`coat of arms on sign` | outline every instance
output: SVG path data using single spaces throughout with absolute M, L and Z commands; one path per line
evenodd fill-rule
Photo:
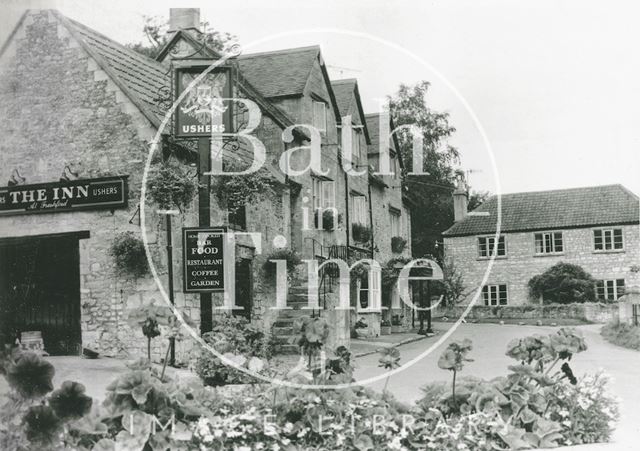
M 197 120 L 201 124 L 221 123 L 222 116 L 227 108 L 223 103 L 223 94 L 225 86 L 227 82 L 227 74 L 223 73 L 217 73 L 215 74 L 206 74 L 202 81 L 194 88 L 189 91 L 184 101 L 180 107 L 182 113 Z M 195 75 L 185 74 L 183 80 L 183 84 L 185 88 L 195 79 Z

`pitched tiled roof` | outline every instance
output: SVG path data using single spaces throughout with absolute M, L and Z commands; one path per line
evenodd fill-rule
M 305 87 L 314 62 L 320 51 L 320 46 L 306 47 L 242 55 L 238 59 L 240 70 L 250 83 L 265 97 L 276 97 L 302 94 Z
M 379 153 L 380 145 L 380 113 L 372 113 L 364 115 L 370 140 L 370 143 L 368 147 L 368 154 L 374 154 Z M 396 134 L 392 134 L 393 146 L 389 148 L 397 150 L 399 147 Z M 404 163 L 401 152 L 397 152 L 397 154 L 401 168 L 404 168 Z M 390 132 L 394 129 L 395 125 L 392 119 L 390 119 Z
M 344 79 L 342 80 L 335 80 L 331 82 L 341 116 L 345 115 L 349 112 L 349 108 L 351 104 L 353 94 L 357 83 L 356 79 Z
M 162 101 L 166 101 L 170 96 L 171 81 L 169 72 L 170 68 L 155 60 L 147 57 L 125 46 L 80 23 L 66 17 L 54 10 L 53 12 L 58 18 L 80 42 L 90 55 L 94 58 L 131 100 L 151 122 L 154 126 L 159 127 L 166 113 L 159 105 Z M 240 80 L 241 88 L 249 95 L 279 124 L 286 126 L 293 124 L 292 120 L 283 112 L 272 104 L 268 103 L 246 78 L 241 75 Z
M 359 115 L 362 123 L 367 144 L 371 143 L 366 120 L 366 116 L 364 115 L 356 79 L 343 79 L 339 80 L 332 80 L 331 85 L 333 90 L 340 116 L 343 117 L 348 114 L 352 101 L 355 95 L 357 112 L 352 111 L 352 115 Z
M 81 42 L 92 56 L 98 60 L 103 60 L 102 69 L 111 70 L 110 74 L 116 83 L 121 82 L 124 86 L 124 90 L 132 95 L 132 100 L 154 125 L 158 126 L 164 117 L 165 113 L 158 105 L 158 100 L 169 92 L 170 80 L 168 69 L 160 63 L 120 44 L 80 23 L 54 12 L 57 16 Z
M 640 210 L 638 197 L 621 185 L 607 185 L 590 187 L 547 191 L 506 194 L 502 195 L 502 212 L 501 231 L 508 232 L 573 228 L 620 224 L 640 224 Z M 492 196 L 480 206 L 469 216 L 453 225 L 442 235 L 449 236 L 460 236 L 495 233 L 497 216 L 498 196 Z M 488 213 L 487 217 L 472 214 Z

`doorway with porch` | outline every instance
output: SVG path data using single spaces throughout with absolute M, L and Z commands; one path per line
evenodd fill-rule
M 88 232 L 9 238 L 0 238 L 0 339 L 3 344 L 15 343 L 24 332 L 40 332 L 44 343 L 44 350 L 51 355 L 78 355 L 82 352 L 81 337 L 80 273 L 79 239 L 88 237 Z

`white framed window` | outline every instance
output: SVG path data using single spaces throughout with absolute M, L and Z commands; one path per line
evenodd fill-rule
M 478 254 L 479 258 L 488 258 L 492 256 L 494 251 L 495 239 L 495 235 L 490 236 L 484 236 L 478 237 Z M 501 235 L 498 240 L 498 243 L 496 256 L 503 257 L 501 256 L 506 256 L 506 245 L 505 236 Z
M 598 299 L 608 301 L 613 301 L 618 299 L 625 294 L 625 279 L 612 279 L 610 280 L 598 280 L 596 283 L 596 295 Z
M 360 277 L 356 279 L 357 295 L 357 307 L 358 311 L 366 311 L 381 312 L 381 269 L 370 267 L 366 276 Z
M 352 223 L 356 223 L 364 225 L 368 225 L 367 214 L 367 208 L 366 197 L 362 195 L 352 195 L 351 198 L 352 201 L 351 206 L 352 206 L 351 213 L 351 219 Z
M 327 120 L 326 103 L 322 101 L 312 100 L 312 107 L 313 121 L 312 125 L 320 131 L 326 131 L 327 125 Z
M 535 254 L 558 254 L 564 252 L 563 237 L 563 232 L 543 232 L 534 234 Z
M 597 229 L 593 231 L 594 243 L 594 251 L 601 251 L 624 250 L 623 230 L 619 228 L 612 228 L 610 229 Z
M 508 304 L 508 290 L 506 284 L 498 284 L 494 285 L 487 285 L 483 286 L 482 291 L 483 298 L 485 306 L 500 306 Z
M 312 195 L 314 212 L 321 208 L 323 209 L 328 208 L 335 208 L 335 182 L 331 180 L 323 180 L 313 177 L 312 180 Z
M 390 213 L 391 235 L 392 237 L 396 236 L 400 236 L 400 237 L 404 236 L 402 228 L 402 217 L 400 212 L 390 209 Z

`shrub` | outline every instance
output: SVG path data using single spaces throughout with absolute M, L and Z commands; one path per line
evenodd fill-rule
M 301 262 L 299 255 L 294 250 L 288 249 L 281 249 L 273 252 L 267 259 L 264 264 L 264 268 L 268 275 L 273 276 L 276 272 L 277 264 L 271 260 L 285 260 L 288 274 L 292 275 L 296 268 Z
M 257 199 L 272 193 L 276 182 L 274 178 L 264 166 L 256 172 L 245 175 L 222 175 L 216 176 L 216 183 L 212 184 L 212 188 L 220 205 L 232 210 L 236 210 L 245 205 L 253 202 Z M 242 166 L 239 161 L 225 160 L 223 164 L 224 170 L 228 172 L 240 172 L 247 168 Z
M 402 253 L 406 247 L 407 241 L 407 240 L 402 237 L 399 236 L 395 236 L 391 238 L 391 246 L 392 252 L 397 253 Z
M 177 164 L 166 164 L 152 170 L 149 176 L 148 183 L 148 194 L 152 201 L 157 204 L 160 209 L 168 210 L 176 207 L 182 210 L 187 208 L 193 199 L 197 191 L 198 185 L 195 175 L 187 173 Z
M 620 323 L 617 319 L 603 326 L 601 330 L 601 335 L 608 341 L 619 346 L 637 350 L 640 350 L 640 327 L 624 323 Z
M 257 371 L 263 370 L 264 362 L 271 358 L 273 351 L 273 343 L 271 337 L 266 334 L 243 318 L 226 315 L 214 322 L 212 331 L 203 335 L 203 339 L 218 352 L 242 366 Z M 250 376 L 223 362 L 206 349 L 201 349 L 195 363 L 195 371 L 205 384 L 213 386 L 242 383 L 249 383 L 255 381 Z
M 148 263 L 144 245 L 141 239 L 137 238 L 134 233 L 129 231 L 120 233 L 115 237 L 110 249 L 110 253 L 114 259 L 117 267 L 119 271 L 129 274 L 136 278 L 140 277 L 148 273 Z
M 352 226 L 352 235 L 355 241 L 362 243 L 367 243 L 371 240 L 372 232 L 371 228 L 364 224 L 358 223 L 354 223 Z
M 548 269 L 542 274 L 533 277 L 528 284 L 531 298 L 538 298 L 542 297 L 544 303 L 558 303 L 562 304 L 592 302 L 596 301 L 595 288 L 595 279 L 580 266 L 561 262 Z

